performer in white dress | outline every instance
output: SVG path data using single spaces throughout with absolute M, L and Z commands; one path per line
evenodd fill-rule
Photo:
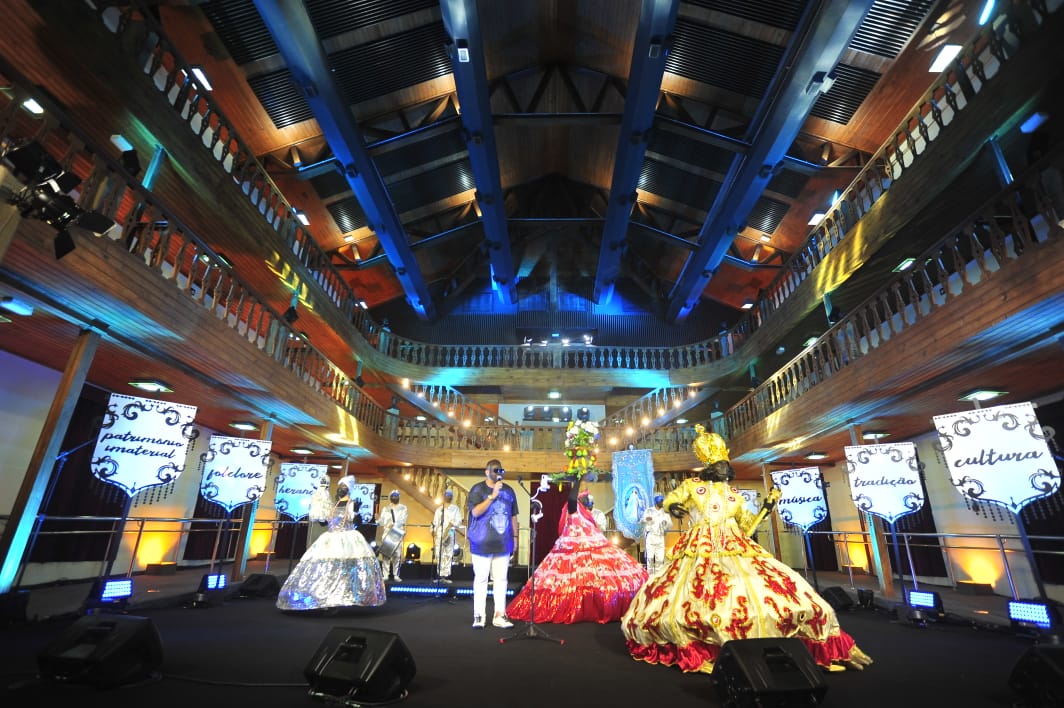
M 453 492 L 450 488 L 444 491 L 444 503 L 435 510 L 432 526 L 432 534 L 439 578 L 446 583 L 450 584 L 454 552 L 456 531 L 461 528 L 462 518 L 461 510 L 453 502 Z
M 387 601 L 380 566 L 371 547 L 357 527 L 360 501 L 350 499 L 350 490 L 355 486 L 355 478 L 349 475 L 340 480 L 337 487 L 337 498 L 328 520 L 328 528 L 310 547 L 285 581 L 278 595 L 276 606 L 285 611 L 319 610 L 358 606 L 378 606 Z

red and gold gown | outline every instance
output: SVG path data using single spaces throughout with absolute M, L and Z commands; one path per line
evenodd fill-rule
M 741 494 L 727 483 L 690 478 L 665 497 L 664 506 L 680 503 L 690 512 L 695 525 L 683 533 L 668 554 L 665 565 L 645 582 L 620 622 L 632 658 L 650 663 L 678 666 L 685 672 L 711 672 L 722 644 L 730 640 L 772 637 L 797 637 L 806 645 L 817 664 L 826 667 L 836 664 L 858 669 L 872 662 L 840 627 L 834 609 L 799 575 L 742 532 L 754 519 Z
M 606 623 L 620 619 L 634 596 L 647 577 L 647 570 L 630 556 L 607 539 L 599 530 L 584 505 L 580 504 L 572 514 L 563 509 L 562 529 L 551 550 L 540 563 L 527 583 L 507 607 L 506 613 L 509 618 L 518 620 L 565 624 L 584 622 Z M 533 580 L 535 608 L 532 618 L 532 586 Z

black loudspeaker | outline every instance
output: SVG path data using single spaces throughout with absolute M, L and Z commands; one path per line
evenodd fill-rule
M 242 583 L 237 593 L 239 597 L 246 598 L 276 598 L 280 590 L 281 584 L 276 576 L 268 574 L 251 574 Z
M 727 708 L 784 708 L 819 705 L 827 690 L 819 669 L 805 645 L 798 638 L 756 638 L 725 642 L 715 664 L 711 677 L 718 696 Z
M 93 684 L 101 688 L 136 682 L 145 679 L 162 665 L 162 648 L 160 636 L 155 626 L 148 618 L 128 615 L 101 615 L 85 615 L 69 626 L 38 655 L 38 667 L 42 678 L 56 681 Z
M 1008 682 L 1009 687 L 1022 696 L 1024 706 L 1064 706 L 1064 645 L 1034 645 L 1025 652 L 1016 663 L 1010 675 Z
M 310 688 L 310 695 L 330 699 L 370 703 L 398 700 L 406 696 L 406 687 L 416 674 L 416 665 L 405 644 L 397 634 L 377 630 L 337 627 L 331 630 L 303 670 Z
M 849 610 L 854 607 L 854 601 L 844 589 L 838 586 L 834 586 L 823 589 L 820 594 L 836 611 Z

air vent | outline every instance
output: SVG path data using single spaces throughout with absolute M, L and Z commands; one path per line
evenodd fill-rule
M 680 17 L 675 26 L 673 47 L 666 62 L 666 71 L 696 81 L 708 84 L 746 96 L 757 98 L 763 97 L 780 62 L 784 50 L 780 46 L 699 24 Z
M 842 124 L 847 124 L 881 77 L 878 73 L 839 63 L 835 70 L 836 78 L 832 87 L 827 93 L 820 96 L 811 110 L 811 115 Z
M 676 201 L 707 212 L 714 200 L 720 187 L 719 183 L 710 179 L 647 157 L 643 163 L 638 189 Z
M 351 197 L 326 206 L 341 233 L 349 233 L 367 225 L 365 215 L 356 198 Z
M 277 129 L 283 128 L 313 118 L 313 113 L 303 96 L 294 84 L 288 69 L 285 69 L 249 78 L 248 83 Z
M 213 27 L 232 58 L 239 66 L 279 53 L 278 50 L 266 26 L 251 0 L 212 0 L 199 6 Z
M 933 0 L 876 0 L 850 42 L 850 48 L 856 50 L 892 59 L 896 58 L 910 41 L 914 33 L 921 25 L 934 4 Z
M 439 7 L 438 1 L 428 0 L 384 0 L 351 2 L 351 0 L 306 0 L 307 11 L 316 32 L 320 38 L 325 39 L 377 24 L 422 10 Z
M 348 48 L 330 55 L 329 62 L 340 90 L 350 104 L 354 104 L 441 77 L 451 73 L 451 64 L 445 50 L 446 33 L 441 22 L 437 22 L 361 45 Z
M 747 219 L 747 227 L 768 234 L 772 234 L 780 224 L 789 209 L 789 205 L 767 197 L 760 197 L 755 204 Z
M 724 14 L 738 17 L 789 31 L 793 31 L 797 26 L 804 8 L 808 3 L 804 0 L 760 0 L 753 2 L 746 0 L 686 0 L 688 4 Z

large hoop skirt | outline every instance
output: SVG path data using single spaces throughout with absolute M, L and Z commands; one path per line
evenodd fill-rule
M 578 512 L 570 515 L 566 528 L 536 569 L 533 575 L 506 609 L 507 617 L 517 620 L 565 624 L 584 622 L 606 623 L 619 620 L 647 576 L 647 570 L 630 556 L 612 543 L 596 528 L 595 523 Z M 533 584 L 535 608 L 532 614 Z
M 300 611 L 362 606 L 377 606 L 386 602 L 386 593 L 378 560 L 362 533 L 348 522 L 334 518 L 330 522 L 330 529 L 316 539 L 285 581 L 278 595 L 276 605 L 280 610 Z
M 817 664 L 828 668 L 835 663 L 858 669 L 872 662 L 840 627 L 834 610 L 802 577 L 740 531 L 753 518 L 740 494 L 725 483 L 688 479 L 665 499 L 665 504 L 681 503 L 700 521 L 683 533 L 669 553 L 666 565 L 648 579 L 620 622 L 630 653 L 636 660 L 678 667 L 687 672 L 711 672 L 723 644 L 729 640 L 774 637 L 797 637 L 806 645 Z

